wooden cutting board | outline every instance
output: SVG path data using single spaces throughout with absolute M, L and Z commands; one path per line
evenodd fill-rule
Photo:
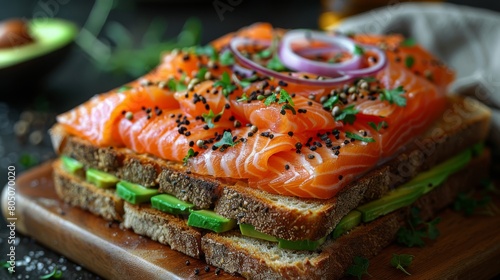
M 204 271 L 206 264 L 202 261 L 188 257 L 152 240 L 137 235 L 129 230 L 120 229 L 119 224 L 111 223 L 80 209 L 70 207 L 58 199 L 53 188 L 51 163 L 48 162 L 25 173 L 18 177 L 16 183 L 16 203 L 17 230 L 23 234 L 30 236 L 46 246 L 64 255 L 105 278 L 120 279 L 240 279 L 222 271 L 219 276 L 214 274 L 215 268 L 211 267 L 208 273 Z M 369 273 L 374 277 L 366 279 L 489 279 L 500 274 L 500 216 L 479 216 L 465 217 L 448 209 L 441 214 L 442 222 L 438 225 L 441 235 L 436 241 L 429 243 L 425 248 L 405 248 L 395 245 L 388 246 L 381 254 L 370 260 Z M 413 264 L 407 269 L 413 276 L 407 276 L 389 265 L 392 253 L 401 254 L 411 254 L 415 256 Z M 199 268 L 200 272 L 198 276 L 194 275 L 195 268 Z M 500 205 L 500 199 L 496 196 L 495 201 L 496 205 Z M 2 203 L 4 215 L 6 217 L 5 203 Z M 6 199 L 6 190 L 2 196 L 2 202 Z M 191 265 L 185 265 L 188 259 Z

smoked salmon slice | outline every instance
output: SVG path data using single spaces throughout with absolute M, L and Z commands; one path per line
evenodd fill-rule
M 445 91 L 447 86 L 454 78 L 454 74 L 423 48 L 399 35 L 377 35 L 355 34 L 349 39 L 368 49 L 365 53 L 361 52 L 361 67 L 373 67 L 380 58 L 369 46 L 380 48 L 387 57 L 387 63 L 373 75 L 349 80 L 342 84 L 319 86 L 301 81 L 325 79 L 312 73 L 295 71 L 285 68 L 274 70 L 291 77 L 285 80 L 243 67 L 227 48 L 234 38 L 250 38 L 258 42 L 278 40 L 287 31 L 275 29 L 269 24 L 259 23 L 222 37 L 208 46 L 173 51 L 164 55 L 158 67 L 123 90 L 114 90 L 94 97 L 84 104 L 58 116 L 57 120 L 71 134 L 87 140 L 97 146 L 126 147 L 138 153 L 149 154 L 185 165 L 193 173 L 220 178 L 240 179 L 250 187 L 278 194 L 308 198 L 328 199 L 334 196 L 352 181 L 357 179 L 383 161 L 396 156 L 405 145 L 428 128 L 442 114 L 447 102 Z M 273 54 L 272 42 L 259 47 L 257 43 L 244 51 L 243 55 L 271 69 L 271 63 L 280 63 Z M 355 54 L 340 53 L 335 59 L 353 59 Z M 309 59 L 322 59 L 313 48 Z M 320 48 L 327 48 L 328 44 L 312 44 Z

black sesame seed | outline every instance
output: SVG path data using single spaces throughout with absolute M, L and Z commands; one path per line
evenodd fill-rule
M 204 272 L 209 272 L 210 271 L 210 267 L 209 266 L 205 266 L 204 270 L 206 271 Z
M 344 179 L 343 178 L 343 175 L 339 175 L 338 178 L 340 180 Z
M 228 103 L 225 104 L 225 109 L 230 109 L 230 104 Z
M 221 270 L 220 268 L 216 268 L 215 273 L 215 275 L 219 275 Z
M 289 131 L 288 134 L 289 136 L 293 136 L 295 134 L 291 131 Z
M 308 157 L 310 159 L 314 159 L 315 157 L 313 154 L 309 154 Z
M 199 268 L 195 268 L 194 270 L 194 274 L 197 275 L 198 275 L 200 271 L 199 272 Z
M 190 265 L 190 261 L 188 260 L 187 259 L 185 263 L 187 267 L 188 266 Z
M 287 163 L 285 166 L 285 170 L 289 170 L 290 168 L 290 167 Z

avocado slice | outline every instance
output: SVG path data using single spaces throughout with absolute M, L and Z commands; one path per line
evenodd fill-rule
M 125 181 L 119 181 L 116 187 L 116 192 L 119 197 L 132 204 L 138 204 L 150 201 L 151 197 L 152 197 L 158 194 L 158 190 L 153 188 L 147 188 L 141 185 Z
M 243 223 L 239 225 L 239 226 L 241 234 L 247 236 L 259 239 L 268 240 L 266 241 L 278 242 L 277 238 L 271 235 L 255 230 L 254 226 L 253 226 L 249 224 L 243 224 Z
M 401 186 L 401 188 L 423 188 L 424 190 L 423 195 L 429 192 L 436 187 L 442 184 L 450 175 L 455 173 L 462 169 L 469 163 L 472 158 L 473 149 L 476 148 L 471 148 L 457 155 L 434 167 L 430 170 L 419 174 L 415 177 L 409 182 Z
M 358 207 L 356 210 L 360 211 L 362 215 L 362 222 L 369 222 L 381 216 L 385 215 L 394 211 L 398 209 L 409 205 L 416 201 L 424 192 L 424 188 L 399 188 L 390 192 L 381 198 L 368 203 Z
M 72 23 L 64 20 L 52 18 L 40 18 L 29 21 L 27 25 L 30 36 L 33 38 L 33 42 L 18 46 L 0 49 L 0 83 L 4 89 L 7 88 L 11 89 L 30 86 L 37 79 L 41 79 L 61 62 L 69 52 L 71 44 L 78 33 L 77 27 Z M 26 83 L 27 78 L 30 82 Z
M 90 168 L 86 170 L 86 180 L 96 186 L 100 188 L 109 188 L 114 187 L 119 180 L 118 178 L 113 175 L 110 174 L 96 169 Z
M 207 210 L 193 210 L 189 216 L 187 224 L 190 226 L 202 228 L 206 229 L 211 230 L 218 233 L 223 232 L 230 230 L 236 226 L 236 220 L 226 218 L 218 214 L 213 211 Z
M 311 251 L 315 250 L 326 241 L 327 236 L 326 236 L 316 240 L 304 240 L 292 241 L 278 238 L 278 247 L 283 249 L 300 250 L 304 250 Z
M 82 172 L 84 167 L 82 163 L 70 157 L 63 155 L 61 158 L 63 169 L 72 174 L 77 174 Z
M 154 195 L 156 196 L 151 197 L 151 201 L 152 207 L 161 211 L 173 214 L 189 214 L 194 205 L 188 202 L 183 201 L 171 195 L 167 194 Z
M 338 238 L 349 230 L 359 225 L 361 221 L 361 212 L 357 211 L 358 210 L 353 210 L 350 212 L 339 221 L 332 234 L 333 238 Z

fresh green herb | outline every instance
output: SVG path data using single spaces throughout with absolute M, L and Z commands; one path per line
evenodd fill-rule
M 401 94 L 404 94 L 405 90 L 404 91 L 403 86 L 400 86 L 396 88 L 391 90 L 384 89 L 382 93 L 381 92 L 380 97 L 381 101 L 386 100 L 391 104 L 395 103 L 397 105 L 402 107 L 406 106 L 406 98 Z
M 376 82 L 377 80 L 375 77 L 371 76 L 366 76 L 368 77 L 364 77 L 361 79 L 368 83 Z
M 359 56 L 364 54 L 364 48 L 360 47 L 362 46 L 356 45 L 355 44 L 354 50 L 353 54 L 354 52 L 354 54 Z
M 264 104 L 267 106 L 271 105 L 271 104 L 276 102 L 277 100 L 277 98 L 276 93 L 273 93 L 267 97 L 264 101 Z
M 25 168 L 27 169 L 32 167 L 38 164 L 39 163 L 38 159 L 34 156 L 30 154 L 26 153 L 24 153 L 20 156 L 19 161 L 20 165 Z
M 57 267 L 53 267 L 55 268 L 49 273 L 40 277 L 39 279 L 59 279 L 61 278 L 63 273 L 62 272 L 61 270 L 57 269 Z
M 218 60 L 218 53 L 213 46 L 209 45 L 205 45 L 207 46 L 196 46 L 194 49 L 195 54 L 198 55 L 205 55 L 209 57 L 213 60 L 216 61 Z
M 234 146 L 238 143 L 233 141 L 233 137 L 230 131 L 225 131 L 221 140 L 214 144 L 215 147 L 220 147 L 225 145 L 233 147 Z
M 388 123 L 386 121 L 382 121 L 377 124 L 376 124 L 373 122 L 368 122 L 369 125 L 378 132 L 382 129 L 386 129 L 388 127 Z
M 224 109 L 219 113 L 218 114 L 214 114 L 214 113 L 210 108 L 209 113 L 203 113 L 202 116 L 204 120 L 210 129 L 214 127 L 214 121 L 216 118 L 220 118 L 223 114 L 224 113 Z
M 411 210 L 410 218 L 408 222 L 409 228 L 401 227 L 397 233 L 397 242 L 408 247 L 413 247 L 415 246 L 424 247 L 425 245 L 423 238 L 427 238 L 433 240 L 437 238 L 440 234 L 440 233 L 436 226 L 441 220 L 439 217 L 431 221 L 426 223 L 421 220 L 420 215 L 420 209 L 413 207 Z
M 294 107 L 290 104 L 284 104 L 281 109 L 282 110 L 290 110 L 292 113 L 293 114 L 295 115 L 296 113 L 296 111 Z
M 491 196 L 484 194 L 477 198 L 472 196 L 471 194 L 459 193 L 459 194 L 453 206 L 455 211 L 463 212 L 467 216 L 474 214 L 477 210 L 479 208 L 487 206 L 492 200 Z M 485 214 L 492 214 L 492 212 L 488 212 Z
M 290 106 L 295 106 L 293 100 L 287 91 L 283 89 L 281 89 L 280 94 L 279 101 L 278 99 L 278 104 L 286 103 L 292 105 Z
M 264 100 L 264 104 L 269 107 L 272 103 L 276 103 L 281 104 L 286 103 L 282 106 L 281 110 L 289 110 L 294 114 L 296 114 L 296 110 L 293 106 L 295 105 L 292 98 L 285 89 L 281 89 L 279 96 L 279 98 L 277 97 L 277 93 L 274 92 L 270 95 Z
M 201 67 L 195 77 L 200 81 L 204 81 L 205 79 L 205 74 L 208 72 L 208 68 L 204 67 Z
M 237 99 L 237 102 L 245 102 L 249 101 L 249 97 L 247 95 L 245 91 L 241 97 Z
M 335 118 L 336 121 L 341 121 L 345 124 L 350 123 L 348 124 L 353 124 L 356 119 L 356 115 L 359 111 L 355 109 L 354 110 L 354 105 L 350 105 L 342 109 L 342 110 L 339 115 L 338 114 Z
M 407 38 L 399 45 L 406 47 L 411 47 L 416 45 L 416 40 L 413 38 Z
M 415 58 L 411 55 L 407 55 L 409 56 L 406 56 L 405 60 L 405 64 L 407 68 L 411 68 L 414 64 L 415 62 Z
M 185 166 L 187 164 L 189 159 L 195 156 L 195 152 L 191 147 L 188 151 L 187 155 L 183 158 L 183 162 Z
M 125 86 L 122 86 L 116 91 L 120 93 L 128 90 L 132 89 L 132 87 L 127 85 L 123 85 Z
M 410 275 L 412 275 L 407 271 L 406 271 L 405 267 L 408 267 L 412 262 L 415 256 L 407 254 L 396 255 L 398 254 L 393 254 L 393 255 L 390 262 L 391 266 L 395 267 L 395 268 L 400 270 L 404 272 L 405 274 Z
M 183 91 L 187 89 L 187 87 L 184 82 L 180 81 L 180 80 L 178 81 L 172 78 L 167 83 L 167 85 L 171 91 L 176 92 L 178 92 Z
M 273 52 L 272 48 L 268 48 L 266 49 L 265 49 L 257 53 L 257 56 L 262 59 L 266 59 L 271 57 L 272 54 L 273 56 Z
M 339 99 L 340 98 L 336 95 L 332 95 L 334 96 L 330 96 L 323 104 L 323 108 L 327 109 L 328 110 L 332 110 L 334 105 L 335 106 L 338 103 Z
M 224 66 L 233 65 L 235 62 L 233 54 L 229 51 L 226 51 L 221 54 L 220 53 L 219 60 L 221 65 Z
M 368 273 L 369 261 L 369 260 L 363 257 L 357 256 L 355 257 L 354 258 L 354 262 L 347 270 L 347 274 L 359 278 L 357 279 L 362 279 L 362 275 L 366 274 L 371 277 L 372 276 Z
M 245 88 L 251 85 L 251 83 L 258 79 L 258 77 L 256 76 L 250 76 L 252 77 L 245 78 L 240 80 L 239 83 L 242 88 Z
M 278 55 L 275 54 L 267 63 L 266 66 L 267 68 L 278 72 L 282 72 L 288 70 L 281 61 L 278 56 Z
M 362 137 L 361 135 L 347 131 L 346 132 L 346 137 L 352 139 L 354 139 L 365 142 L 375 142 L 375 140 L 371 137 Z
M 222 75 L 221 79 L 213 84 L 214 87 L 221 86 L 222 88 L 222 92 L 226 98 L 227 97 L 237 88 L 237 86 L 233 84 L 229 75 L 226 71 Z

